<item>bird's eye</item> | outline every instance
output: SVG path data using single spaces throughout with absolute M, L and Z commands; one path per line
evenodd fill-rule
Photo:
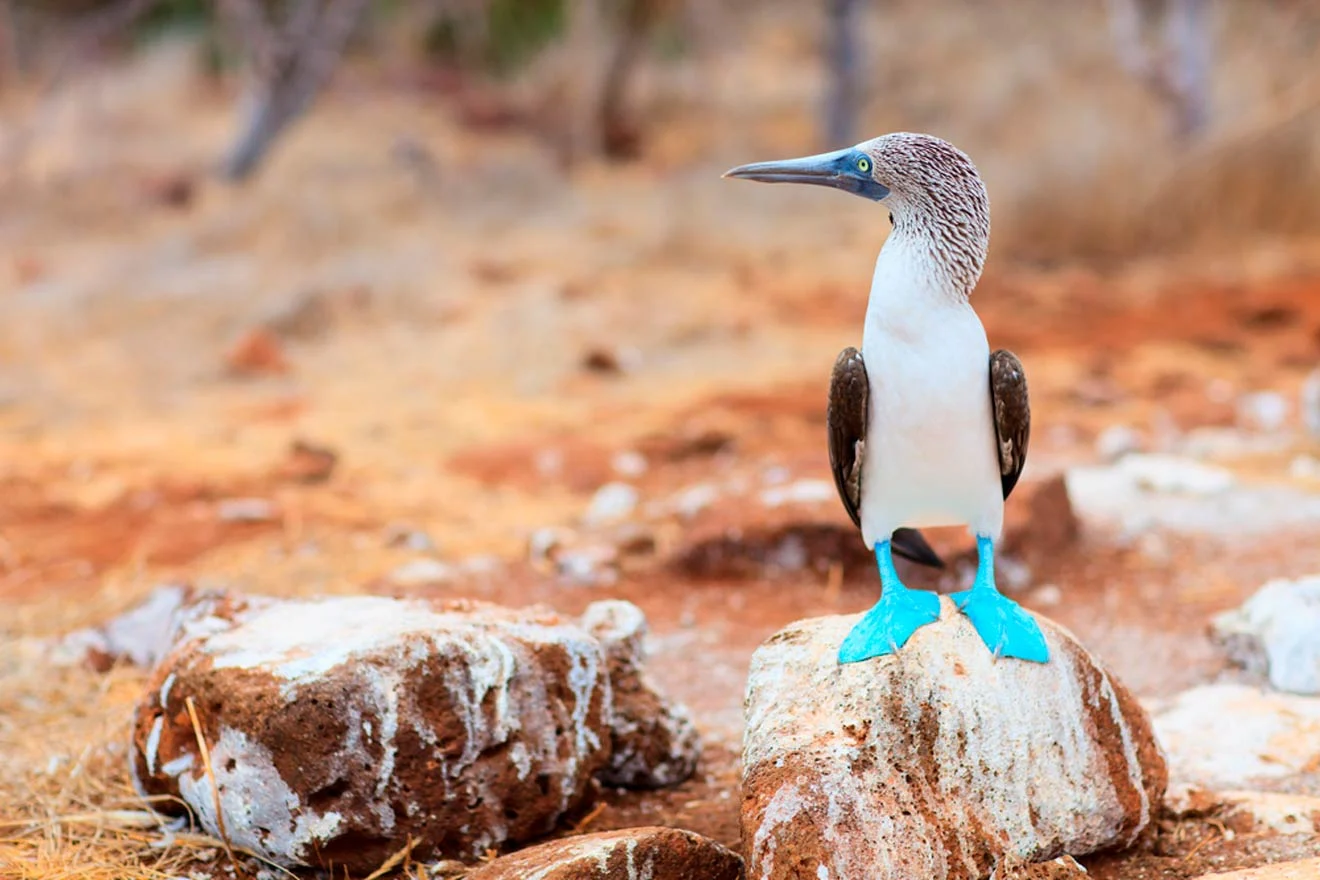
M 869 159 L 865 157 L 859 157 L 856 162 L 856 166 L 859 171 L 863 173 L 869 173 L 871 169 L 871 163 Z

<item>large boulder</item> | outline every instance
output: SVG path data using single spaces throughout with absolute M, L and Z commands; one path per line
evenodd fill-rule
M 1061 627 L 1040 619 L 1053 659 L 1046 665 L 992 658 L 968 621 L 944 598 L 940 623 L 920 629 L 897 655 L 841 666 L 836 652 L 858 616 L 830 617 L 798 622 L 775 635 L 754 653 L 746 696 L 742 822 L 743 846 L 750 880 L 827 877 L 834 880 L 982 880 L 998 865 L 1042 861 L 1133 843 L 1155 816 L 1167 782 L 1165 762 L 1146 715 L 1132 696 Z
M 740 880 L 743 874 L 741 857 L 715 842 L 686 830 L 655 826 L 577 836 L 545 843 L 497 859 L 467 874 L 465 880 L 626 880 Z
M 530 839 L 553 829 L 560 817 L 585 803 L 598 773 L 614 784 L 680 782 L 695 764 L 697 744 L 689 720 L 638 677 L 642 614 L 626 603 L 605 603 L 588 609 L 589 629 L 544 609 L 512 610 L 479 603 L 434 603 L 361 596 L 303 601 L 210 599 L 181 615 L 177 644 L 156 669 L 147 696 L 137 709 L 132 754 L 134 779 L 141 793 L 180 798 L 207 831 L 286 866 L 331 864 L 368 872 L 413 838 L 415 858 L 474 857 L 505 842 Z M 621 706 L 616 712 L 611 669 L 624 670 Z

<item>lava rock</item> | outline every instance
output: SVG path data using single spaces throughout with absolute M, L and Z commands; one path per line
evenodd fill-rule
M 1320 876 L 1320 858 L 1281 863 L 1226 873 L 1216 873 L 1204 875 L 1196 880 L 1314 880 Z
M 647 729 L 635 716 L 641 703 L 624 700 L 617 732 L 610 668 L 639 665 L 640 642 L 596 638 L 577 622 L 541 609 L 517 611 L 477 602 L 434 603 L 363 596 L 302 601 L 218 600 L 184 615 L 179 641 L 157 669 L 135 716 L 132 756 L 134 782 L 141 793 L 179 798 L 207 830 L 285 866 L 339 864 L 353 871 L 370 871 L 412 838 L 414 858 L 475 857 L 507 841 L 525 840 L 550 832 L 562 816 L 587 802 L 597 772 L 619 779 L 611 758 L 612 743 L 636 738 L 633 752 L 673 754 L 672 731 L 657 723 L 671 738 L 656 750 L 640 742 Z M 614 634 L 601 620 L 630 618 L 635 608 L 588 609 L 593 627 Z M 681 774 L 668 764 L 651 773 L 667 779 Z M 682 714 L 653 694 L 658 710 Z
M 746 697 L 747 727 L 744 740 L 742 829 L 749 879 L 768 880 L 781 878 L 982 880 L 1000 863 L 1040 862 L 1133 843 L 1154 818 L 1168 781 L 1165 762 L 1147 717 L 1134 698 L 1061 627 L 1040 619 L 1053 659 L 1046 665 L 993 658 L 966 619 L 944 598 L 941 622 L 918 630 L 898 655 L 839 666 L 837 650 L 858 616 L 818 618 L 793 624 L 762 645 L 753 657 Z
M 1268 582 L 1239 608 L 1219 615 L 1212 621 L 1212 632 L 1216 640 L 1237 664 L 1256 674 L 1267 675 L 1271 685 L 1278 690 L 1299 694 L 1320 695 L 1320 575 L 1295 580 L 1279 579 Z
M 571 837 L 535 846 L 498 859 L 469 873 L 464 880 L 635 880 L 739 880 L 743 877 L 742 860 L 738 855 L 709 839 L 688 831 L 664 827 L 643 827 Z
M 611 752 L 609 765 L 596 776 L 604 784 L 632 788 L 659 788 L 678 784 L 693 775 L 700 752 L 698 734 L 685 707 L 668 701 L 642 670 L 643 642 L 647 630 L 645 618 L 640 609 L 628 602 L 615 600 L 593 603 L 583 615 L 581 625 L 603 645 L 608 663 L 608 677 L 612 685 Z
M 1320 765 L 1316 761 L 1316 730 L 1320 728 L 1320 698 L 1269 692 L 1241 684 L 1223 683 L 1196 687 L 1153 704 L 1155 729 L 1170 754 L 1170 774 L 1179 785 L 1190 785 L 1215 790 L 1247 788 L 1277 787 L 1291 780 L 1300 784 L 1302 774 L 1311 774 L 1313 781 L 1320 781 Z

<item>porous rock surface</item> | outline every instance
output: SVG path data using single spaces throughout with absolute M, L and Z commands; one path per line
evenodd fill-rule
M 538 845 L 497 859 L 467 874 L 464 880 L 741 880 L 743 873 L 741 857 L 715 842 L 686 830 L 655 826 L 575 836 Z
M 695 764 L 697 743 L 686 716 L 640 682 L 638 664 L 643 618 L 628 602 L 598 603 L 587 611 L 594 634 L 578 622 L 542 609 L 514 610 L 472 602 L 436 603 L 363 596 L 297 601 L 214 595 L 182 614 L 175 647 L 161 662 L 136 713 L 132 754 L 134 782 L 142 793 L 181 798 L 207 831 L 287 866 L 333 864 L 365 873 L 414 838 L 413 858 L 474 857 L 506 841 L 524 840 L 549 832 L 563 814 L 583 804 L 598 773 L 615 784 L 651 785 L 682 780 Z M 617 712 L 611 673 L 615 668 L 625 672 Z M 209 750 L 209 770 L 197 741 L 199 730 Z M 664 719 L 647 717 L 648 706 Z
M 837 649 L 858 616 L 830 617 L 798 622 L 775 635 L 754 654 L 747 691 L 743 770 L 742 838 L 749 880 L 820 878 L 837 880 L 982 880 L 999 866 L 1049 860 L 1132 843 L 1156 815 L 1167 781 L 1164 757 L 1145 714 L 1134 698 L 1061 627 L 1040 618 L 1052 657 L 1047 665 L 992 658 L 968 621 L 943 598 L 941 622 L 919 629 L 897 655 L 839 666 Z

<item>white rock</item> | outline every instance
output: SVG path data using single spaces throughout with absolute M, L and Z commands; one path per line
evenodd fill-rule
M 611 460 L 611 465 L 615 472 L 622 476 L 634 478 L 644 474 L 648 468 L 647 459 L 640 453 L 629 449 L 615 454 Z
M 262 522 L 271 520 L 276 517 L 276 508 L 270 501 L 260 498 L 234 498 L 221 500 L 217 506 L 217 515 L 220 520 L 232 522 Z
M 1301 419 L 1307 431 L 1313 439 L 1320 440 L 1320 368 L 1316 368 L 1303 383 L 1300 395 L 1300 401 Z
M 1262 391 L 1244 395 L 1237 400 L 1236 413 L 1238 423 L 1247 428 L 1266 433 L 1274 433 L 1283 428 L 1287 421 L 1291 407 L 1289 400 L 1282 394 L 1272 391 Z
M 1298 455 L 1293 458 L 1289 467 L 1289 476 L 1297 480 L 1303 480 L 1320 481 L 1320 459 L 1310 455 Z
M 628 484 L 620 482 L 611 482 L 600 487 L 594 495 L 584 515 L 584 521 L 587 525 L 596 526 L 620 521 L 630 515 L 636 507 L 639 499 L 639 494 L 636 488 Z
M 837 494 L 832 482 L 814 479 L 803 479 L 784 485 L 778 485 L 760 492 L 760 499 L 766 507 L 777 507 L 787 504 L 814 504 L 832 501 Z
M 456 573 L 453 567 L 435 559 L 420 558 L 405 563 L 392 570 L 388 576 L 389 581 L 400 586 L 415 586 L 445 582 L 451 580 Z
M 1129 843 L 1152 821 L 1164 793 L 1165 767 L 1147 718 L 1137 702 L 1062 629 L 1041 618 L 1053 657 L 1048 665 L 993 659 L 965 617 L 943 598 L 941 622 L 919 629 L 897 655 L 840 667 L 837 649 L 858 615 L 801 621 L 771 637 L 753 656 L 745 701 L 747 721 L 744 743 L 742 828 L 748 880 L 813 876 L 878 880 L 982 880 L 1001 859 L 1044 860 Z
M 1225 683 L 1197 687 L 1155 704 L 1154 727 L 1169 756 L 1171 779 L 1181 785 L 1192 785 L 1213 790 L 1251 788 L 1299 774 L 1316 755 L 1317 734 L 1320 730 L 1320 698 L 1266 692 L 1249 686 Z
M 1258 674 L 1267 674 L 1271 685 L 1277 689 L 1299 694 L 1320 695 L 1320 574 L 1295 580 L 1279 579 L 1269 581 L 1239 608 L 1217 615 L 1212 622 L 1212 633 L 1237 663 Z
M 1127 454 L 1140 451 L 1142 447 L 1142 439 L 1139 433 L 1129 426 L 1125 425 L 1111 425 L 1103 430 L 1097 437 L 1095 443 L 1095 451 L 1102 460 L 1109 462 L 1115 461 Z
M 1127 456 L 1117 465 L 1119 472 L 1131 479 L 1138 488 L 1154 492 L 1187 494 L 1201 496 L 1211 496 L 1225 491 L 1234 485 L 1235 480 L 1231 472 L 1224 469 L 1165 454 L 1152 453 Z
M 671 502 L 674 511 L 683 519 L 691 519 L 715 502 L 720 495 L 718 487 L 708 483 L 702 483 L 685 488 L 676 494 Z

